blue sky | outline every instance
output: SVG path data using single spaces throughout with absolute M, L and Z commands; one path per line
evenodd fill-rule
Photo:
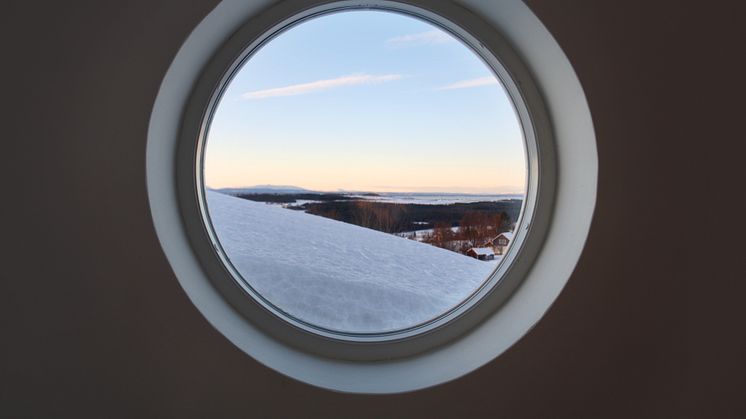
M 407 16 L 379 11 L 353 11 L 322 16 L 294 26 L 263 46 L 241 68 L 227 88 L 219 104 L 208 133 L 205 160 L 205 180 L 208 187 L 235 187 L 262 184 L 292 185 L 317 190 L 339 190 L 501 193 L 523 192 L 526 172 L 522 133 L 509 98 L 486 65 L 470 49 L 432 25 Z

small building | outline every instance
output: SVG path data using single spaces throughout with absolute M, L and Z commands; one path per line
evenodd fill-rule
M 513 232 L 505 232 L 500 234 L 491 240 L 488 244 L 494 249 L 495 253 L 499 255 L 503 255 L 513 238 Z
M 490 260 L 494 260 L 495 256 L 493 249 L 488 247 L 476 248 L 474 247 L 469 249 L 466 253 L 467 255 L 480 260 L 486 261 Z

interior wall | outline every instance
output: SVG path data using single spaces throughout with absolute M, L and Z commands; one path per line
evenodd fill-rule
M 735 136 L 723 136 L 713 127 L 699 131 L 688 108 L 715 101 L 698 91 L 688 70 L 712 67 L 688 61 L 692 51 L 738 53 L 737 10 L 718 8 L 711 19 L 673 3 L 528 0 L 565 50 L 585 88 L 597 133 L 600 170 L 598 204 L 586 249 L 568 285 L 542 321 L 521 341 L 496 360 L 466 377 L 428 390 L 393 396 L 344 395 L 313 388 L 268 370 L 234 347 L 204 320 L 181 289 L 158 245 L 149 214 L 145 185 L 145 145 L 149 114 L 163 75 L 183 39 L 217 1 L 4 2 L 0 8 L 4 136 L 3 255 L 0 284 L 0 417 L 553 417 L 746 417 L 742 391 L 746 388 L 746 344 L 741 323 L 746 269 L 732 233 L 739 228 L 743 202 L 726 203 L 728 195 L 741 190 L 742 169 L 734 159 L 745 148 Z M 720 77 L 738 73 L 729 65 L 716 65 Z M 701 33 L 708 33 L 718 44 L 702 43 Z

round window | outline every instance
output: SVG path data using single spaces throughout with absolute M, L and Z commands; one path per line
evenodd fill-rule
M 265 9 L 261 2 L 223 1 L 190 35 L 168 71 L 155 104 L 148 135 L 147 166 L 148 192 L 156 231 L 177 278 L 194 304 L 221 333 L 252 357 L 278 371 L 312 384 L 341 391 L 391 393 L 431 386 L 461 376 L 498 356 L 532 327 L 559 294 L 582 250 L 595 202 L 596 170 L 595 141 L 585 98 L 569 63 L 548 32 L 521 1 L 508 0 L 497 5 L 479 1 L 375 0 L 296 0 L 275 2 Z
M 248 52 L 221 91 L 208 118 L 198 173 L 202 173 L 206 225 L 210 227 L 223 260 L 249 295 L 283 318 L 313 330 L 348 336 L 394 334 L 431 324 L 463 304 L 490 280 L 493 287 L 501 278 L 493 277 L 526 218 L 520 215 L 526 199 L 527 166 L 523 130 L 511 98 L 490 66 L 465 43 L 439 26 L 401 13 L 365 10 L 328 13 L 287 26 Z

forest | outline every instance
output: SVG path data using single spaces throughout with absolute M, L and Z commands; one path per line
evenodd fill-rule
M 469 248 L 482 246 L 500 233 L 512 230 L 520 214 L 522 199 L 512 199 L 466 203 L 460 202 L 448 204 L 421 204 L 390 202 L 382 202 L 365 198 L 375 196 L 374 194 L 356 195 L 341 193 L 301 193 L 283 194 L 261 193 L 235 194 L 241 198 L 261 202 L 280 204 L 291 210 L 300 210 L 315 215 L 388 233 L 397 234 L 456 252 L 465 253 Z M 417 236 L 416 231 L 425 231 L 425 235 Z
M 292 207 L 292 208 L 305 210 L 309 213 L 390 233 L 395 233 L 435 228 L 437 225 L 453 227 L 461 226 L 463 221 L 473 224 L 478 222 L 494 224 L 499 216 L 502 226 L 509 226 L 516 221 L 520 212 L 522 201 L 517 199 L 492 202 L 460 203 L 438 205 L 380 202 L 362 199 L 348 200 L 338 201 L 314 202 Z
M 298 207 L 309 213 L 389 233 L 398 233 L 411 232 L 407 237 L 416 239 L 415 230 L 430 230 L 423 236 L 421 241 L 456 252 L 465 253 L 470 247 L 481 247 L 501 232 L 511 231 L 519 215 L 522 201 L 516 199 L 494 202 L 458 203 L 440 205 L 392 203 L 363 200 L 352 200 L 308 203 Z

